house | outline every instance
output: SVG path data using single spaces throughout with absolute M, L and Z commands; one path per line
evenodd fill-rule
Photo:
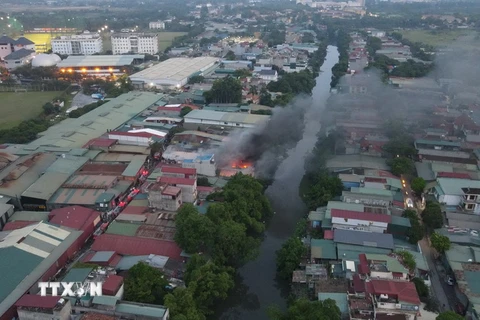
M 386 314 L 405 314 L 408 320 L 414 320 L 419 313 L 421 303 L 414 283 L 412 282 L 387 280 L 366 280 L 365 283 L 366 292 L 371 298 L 376 308 L 377 320 L 379 315 Z
M 43 319 L 69 320 L 72 312 L 72 306 L 70 300 L 55 296 L 43 296 L 30 294 L 26 294 L 15 303 L 18 315 L 18 320 Z
M 176 212 L 182 204 L 182 189 L 168 184 L 169 183 L 154 183 L 148 187 L 148 196 L 149 206 L 157 209 Z
M 380 248 L 385 249 L 394 250 L 395 246 L 393 240 L 393 236 L 390 234 L 385 234 L 373 232 L 372 233 L 368 232 L 350 230 L 336 229 L 334 232 L 334 241 L 338 244 L 346 244 L 352 247 L 356 246 L 360 246 Z
M 261 70 L 255 73 L 258 77 L 266 82 L 277 81 L 278 79 L 278 74 L 276 70 Z
M 163 165 L 165 166 L 161 166 L 160 170 L 163 177 L 174 177 L 178 178 L 195 179 L 197 178 L 197 170 L 194 168 L 185 168 L 181 167 L 169 166 Z
M 190 203 L 194 203 L 197 198 L 197 183 L 196 179 L 188 178 L 179 178 L 175 177 L 161 176 L 157 181 L 164 184 L 168 184 L 172 186 L 177 187 L 181 189 L 181 196 L 182 202 Z
M 438 202 L 443 203 L 449 209 L 461 208 L 476 214 L 480 214 L 480 181 L 477 180 L 463 179 L 437 178 L 436 185 L 428 191 L 431 194 L 436 198 Z
M 22 48 L 17 51 L 15 51 L 4 57 L 5 65 L 6 69 L 12 70 L 16 68 L 27 64 L 33 59 L 35 55 L 35 51 L 33 50 L 26 49 Z
M 391 221 L 391 215 L 380 214 L 365 212 L 358 212 L 345 210 L 331 209 L 332 225 L 332 229 L 343 229 L 364 231 L 371 232 L 386 233 L 388 226 Z
M 373 254 L 369 253 L 367 254 L 360 254 L 359 257 L 360 262 L 359 269 L 359 274 L 363 277 L 367 277 L 371 279 L 379 279 L 401 281 L 409 281 L 409 270 L 401 264 L 396 256 L 391 255 Z

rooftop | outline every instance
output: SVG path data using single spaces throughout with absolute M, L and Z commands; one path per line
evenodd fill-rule
M 148 108 L 152 106 L 164 96 L 146 92 L 129 92 L 107 102 L 95 109 L 75 119 L 67 119 L 51 127 L 46 131 L 41 133 L 39 138 L 29 144 L 29 147 L 40 146 L 51 146 L 69 148 L 80 148 L 91 140 L 104 134 L 108 129 L 113 130 L 127 122 Z
M 365 232 L 360 231 L 348 230 L 336 229 L 334 232 L 334 241 L 338 243 L 342 243 L 347 244 L 364 246 L 371 247 L 375 247 L 389 249 L 393 250 L 395 248 L 393 240 L 393 236 L 390 234 L 375 233 Z
M 66 207 L 59 209 L 52 210 L 50 214 L 54 216 L 50 219 L 50 223 L 59 225 L 63 226 L 77 230 L 83 230 L 87 228 L 92 225 L 96 225 L 100 220 L 100 213 L 94 210 L 79 206 L 72 206 L 70 207 Z
M 462 188 L 480 188 L 480 180 L 461 179 L 443 178 L 437 178 L 437 184 L 446 195 L 464 195 Z
M 387 268 L 388 272 L 404 273 L 408 274 L 409 272 L 396 258 L 388 255 L 374 254 L 369 254 L 371 253 L 365 255 L 368 261 L 373 265 L 373 270 L 370 266 L 371 271 L 376 271 L 375 268 L 375 263 L 371 263 L 374 262 L 384 262 Z
M 372 290 L 374 291 L 370 293 L 376 294 L 374 295 L 386 294 L 397 298 L 399 302 L 404 302 L 409 304 L 420 305 L 420 300 L 417 291 L 413 282 L 388 281 L 382 280 L 370 280 Z
M 372 221 L 384 223 L 390 223 L 392 219 L 393 218 L 389 215 L 364 212 L 360 212 L 344 210 L 332 209 L 331 212 L 331 217 L 334 218 L 342 218 L 346 220 L 351 219 L 361 220 L 368 221 Z
M 335 242 L 331 240 L 319 239 L 312 239 L 311 242 L 311 257 L 315 259 L 321 259 L 336 260 L 337 258 L 337 247 Z
M 124 66 L 131 65 L 135 59 L 144 59 L 146 55 L 97 55 L 75 56 L 71 55 L 57 64 L 57 68 L 80 67 L 113 67 L 117 66 L 119 67 Z
M 137 232 L 138 228 L 142 225 L 139 224 L 124 222 L 113 221 L 109 226 L 106 232 L 107 234 L 111 234 L 129 236 L 135 236 Z
M 131 81 L 142 81 L 147 82 L 167 80 L 179 82 L 189 77 L 195 73 L 203 71 L 211 66 L 219 60 L 213 57 L 198 57 L 196 58 L 172 58 L 159 63 L 149 68 L 145 69 L 130 76 Z
M 4 57 L 4 60 L 15 60 L 27 57 L 35 53 L 35 50 L 31 50 L 23 48 L 22 49 L 15 51 L 11 53 Z
M 188 122 L 189 120 L 193 122 L 200 120 L 209 120 L 223 122 L 238 123 L 254 125 L 259 124 L 268 120 L 271 116 L 264 115 L 260 115 L 244 113 L 239 113 L 223 112 L 207 110 L 193 110 L 184 117 L 185 121 Z
M 56 296 L 43 296 L 28 294 L 27 294 L 23 296 L 15 303 L 15 306 L 20 307 L 36 308 L 40 308 L 53 309 L 59 303 L 60 297 Z

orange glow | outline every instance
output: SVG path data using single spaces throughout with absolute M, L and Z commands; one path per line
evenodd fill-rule
M 61 69 L 61 72 L 64 73 L 65 71 L 65 69 Z
M 68 72 L 71 73 L 74 71 L 72 69 L 68 69 Z
M 231 168 L 236 169 L 246 169 L 252 166 L 252 164 L 244 161 L 235 161 L 231 163 Z
M 100 71 L 100 68 L 96 67 L 98 68 L 95 68 L 95 72 L 96 70 L 97 72 Z
M 113 70 L 113 68 L 109 68 L 109 71 L 112 72 Z
M 86 72 L 86 68 L 82 68 L 82 72 Z

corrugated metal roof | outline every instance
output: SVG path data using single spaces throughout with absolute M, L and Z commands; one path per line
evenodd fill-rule
M 144 59 L 145 55 L 99 55 L 77 56 L 73 56 L 71 55 L 57 64 L 57 67 L 61 68 L 76 67 L 100 67 L 104 66 L 109 67 L 120 66 L 124 66 L 131 65 L 134 59 Z
M 337 258 L 337 253 L 336 249 L 337 249 L 336 243 L 332 240 L 318 239 L 312 239 L 311 242 L 311 257 L 317 259 L 323 259 L 336 260 Z
M 463 195 L 464 193 L 461 188 L 480 188 L 480 181 L 476 180 L 465 179 L 447 178 L 438 178 L 437 181 L 438 185 L 443 191 L 445 195 Z
M 109 276 L 103 284 L 102 288 L 103 290 L 107 290 L 111 292 L 116 293 L 122 284 L 124 280 L 123 277 L 116 275 L 109 275 Z
M 372 247 L 384 248 L 393 250 L 395 248 L 393 240 L 393 236 L 390 234 L 376 233 L 364 232 L 360 231 L 348 230 L 336 229 L 334 232 L 334 242 L 340 243 Z
M 123 171 L 122 176 L 127 177 L 135 177 L 143 166 L 144 165 L 146 156 L 136 156 L 128 165 L 126 169 Z
M 122 302 L 117 304 L 115 312 L 124 313 L 135 315 L 155 318 L 162 319 L 166 312 L 166 308 L 159 306 L 149 305 L 151 306 L 141 305 L 131 304 Z
M 41 137 L 28 145 L 31 146 L 49 146 L 69 148 L 80 148 L 89 141 L 102 135 L 109 129 L 115 129 L 127 122 L 162 98 L 164 96 L 146 92 L 134 92 L 132 91 L 109 101 L 76 119 L 65 122 L 63 121 L 58 124 L 51 127 L 46 131 L 41 133 Z M 71 136 L 65 137 L 65 134 L 73 132 Z M 83 125 L 88 122 L 92 122 L 87 126 Z M 107 116 L 100 115 L 108 112 Z M 120 109 L 115 107 L 121 105 Z
M 88 260 L 91 262 L 108 262 L 112 257 L 116 253 L 113 251 L 100 251 L 100 252 L 93 253 L 95 254 Z
M 180 257 L 181 249 L 175 242 L 160 240 L 118 235 L 107 234 L 103 234 L 96 239 L 92 246 L 92 250 L 97 251 L 115 251 L 119 254 L 124 255 L 146 255 L 153 254 L 167 256 L 177 261 L 181 261 Z
M 142 261 L 145 262 L 149 259 L 149 255 L 141 255 L 139 256 L 126 256 L 121 258 L 121 259 L 116 266 L 117 271 L 118 270 L 128 270 L 138 263 Z
M 344 210 L 332 209 L 331 212 L 331 217 L 349 219 L 354 219 L 368 221 L 373 221 L 377 222 L 390 223 L 391 221 L 391 216 L 389 215 L 379 214 L 364 212 L 360 212 Z
M 207 120 L 227 122 L 233 123 L 252 124 L 250 125 L 258 124 L 262 122 L 266 121 L 271 117 L 266 115 L 260 115 L 244 113 L 237 113 L 223 112 L 207 110 L 193 110 L 184 117 L 185 120 L 189 119 L 192 120 Z
M 10 222 L 15 221 L 28 221 L 35 222 L 44 221 L 48 221 L 49 216 L 49 212 L 26 211 L 25 211 L 16 211 L 9 219 Z
M 115 306 L 117 303 L 119 299 L 118 297 L 110 296 L 95 296 L 93 299 L 93 304 L 109 306 Z
M 40 308 L 52 309 L 56 306 L 60 299 L 60 297 L 56 296 L 42 296 L 38 295 L 28 294 L 21 297 L 15 304 L 15 306 L 19 307 Z
M 2 230 L 3 231 L 10 231 L 20 229 L 22 228 L 37 223 L 34 221 L 22 221 L 18 220 L 20 221 L 13 221 L 6 223 Z
M 88 275 L 92 272 L 93 268 L 87 267 L 89 268 L 72 268 L 65 276 L 62 280 L 62 282 L 83 282 L 87 279 Z
M 120 235 L 129 236 L 135 236 L 135 235 L 137 231 L 140 226 L 139 224 L 124 222 L 113 221 L 109 226 L 106 232 L 108 234 Z

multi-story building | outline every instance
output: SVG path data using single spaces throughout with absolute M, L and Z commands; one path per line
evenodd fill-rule
M 156 208 L 162 210 L 171 211 L 175 211 L 179 209 L 182 204 L 182 189 L 179 187 L 175 187 L 171 185 L 164 183 L 155 183 L 148 187 L 148 198 L 150 207 Z
M 113 54 L 139 53 L 154 54 L 158 53 L 158 38 L 157 34 L 149 33 L 119 33 L 111 35 L 112 50 Z
M 51 40 L 52 51 L 55 53 L 69 55 L 90 55 L 102 52 L 103 48 L 103 42 L 101 36 L 97 33 L 91 33 L 87 31 L 79 35 L 73 35 L 61 36 Z
M 22 49 L 26 49 L 21 51 L 23 51 L 27 50 L 35 52 L 35 44 L 31 41 L 25 38 L 26 37 L 21 37 L 15 40 L 5 35 L 0 37 L 0 59 L 4 59 L 7 56 Z
M 161 176 L 157 181 L 161 183 L 166 184 L 180 188 L 182 192 L 181 191 L 182 202 L 187 203 L 194 203 L 197 198 L 197 183 L 196 179 L 186 178 L 179 178 L 175 177 Z
M 165 22 L 161 21 L 154 21 L 149 23 L 149 29 L 165 29 Z

